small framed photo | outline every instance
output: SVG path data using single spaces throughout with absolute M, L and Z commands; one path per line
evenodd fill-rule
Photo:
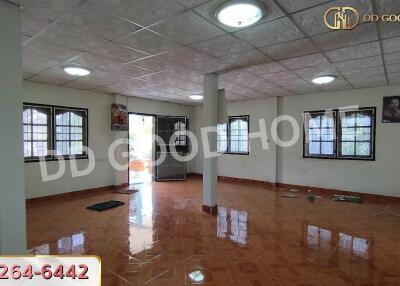
M 393 96 L 389 97 L 384 97 L 383 100 L 383 107 L 382 122 L 385 123 L 400 123 L 400 96 Z

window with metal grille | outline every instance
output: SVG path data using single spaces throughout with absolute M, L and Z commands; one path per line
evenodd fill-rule
M 37 160 L 41 156 L 50 156 L 49 150 L 51 150 L 51 108 L 47 107 L 43 107 L 30 105 L 31 106 L 23 106 L 23 129 L 24 151 L 24 156 L 26 160 Z
M 24 149 L 24 157 L 26 162 L 33 162 L 38 161 L 40 157 L 44 156 L 46 160 L 56 160 L 56 155 L 60 155 L 68 158 L 72 155 L 79 159 L 86 159 L 87 155 L 84 149 L 87 144 L 87 124 L 88 110 L 84 109 L 27 103 L 24 103 L 23 110 L 23 127 Z
M 248 141 L 249 127 L 249 116 L 232 116 L 228 118 L 228 123 L 220 124 L 217 127 L 217 151 L 221 153 L 232 154 L 249 154 L 249 145 Z
M 375 109 L 361 109 L 363 110 L 349 111 L 343 111 L 339 112 L 338 155 L 339 158 L 364 159 L 374 159 L 374 127 Z
M 221 153 L 226 153 L 227 151 L 227 124 L 225 123 L 223 124 L 218 124 L 217 129 L 217 151 Z
M 335 157 L 336 151 L 336 128 L 335 124 L 336 118 L 336 111 L 330 112 L 312 112 L 304 113 L 305 129 L 305 157 L 326 157 L 330 158 Z
M 73 109 L 55 108 L 55 150 L 57 155 L 68 156 L 72 155 L 77 156 L 87 156 L 83 148 L 86 144 L 86 111 Z
M 229 117 L 229 153 L 238 154 L 248 154 L 249 151 L 248 146 L 249 120 L 249 116 L 239 116 L 237 117 Z
M 375 160 L 375 131 L 376 111 L 376 107 L 370 107 L 351 110 L 317 111 L 309 112 L 304 112 L 304 145 L 303 150 L 305 158 L 324 158 L 343 159 L 366 160 Z

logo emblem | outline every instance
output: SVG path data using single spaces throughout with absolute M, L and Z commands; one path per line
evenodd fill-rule
M 351 7 L 331 7 L 325 12 L 324 17 L 324 22 L 327 27 L 333 30 L 350 30 L 355 28 L 359 23 L 360 18 L 357 10 Z

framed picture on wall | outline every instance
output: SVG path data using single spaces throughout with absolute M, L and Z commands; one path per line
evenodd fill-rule
M 127 131 L 128 129 L 128 113 L 127 108 L 125 105 L 119 104 L 112 104 L 111 109 L 111 129 L 114 131 Z
M 393 96 L 389 97 L 384 97 L 383 100 L 383 110 L 382 119 L 383 123 L 400 123 L 400 96 Z

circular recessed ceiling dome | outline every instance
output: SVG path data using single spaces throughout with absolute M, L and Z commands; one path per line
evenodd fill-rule
M 249 26 L 254 24 L 261 20 L 264 15 L 264 7 L 259 2 L 251 0 L 234 0 L 226 2 L 217 8 L 216 12 L 216 16 L 219 22 L 225 25 L 236 28 L 241 28 Z
M 190 97 L 189 95 L 190 99 L 195 100 L 202 100 L 203 98 L 203 96 L 201 95 L 190 95 Z
M 66 66 L 65 68 L 64 66 L 64 71 L 69 74 L 75 76 L 86 76 L 90 74 L 91 73 L 88 69 L 76 66 Z
M 312 82 L 319 85 L 326 84 L 327 84 L 335 80 L 335 76 L 329 75 L 325 75 L 327 76 L 320 76 L 313 79 L 312 78 Z

